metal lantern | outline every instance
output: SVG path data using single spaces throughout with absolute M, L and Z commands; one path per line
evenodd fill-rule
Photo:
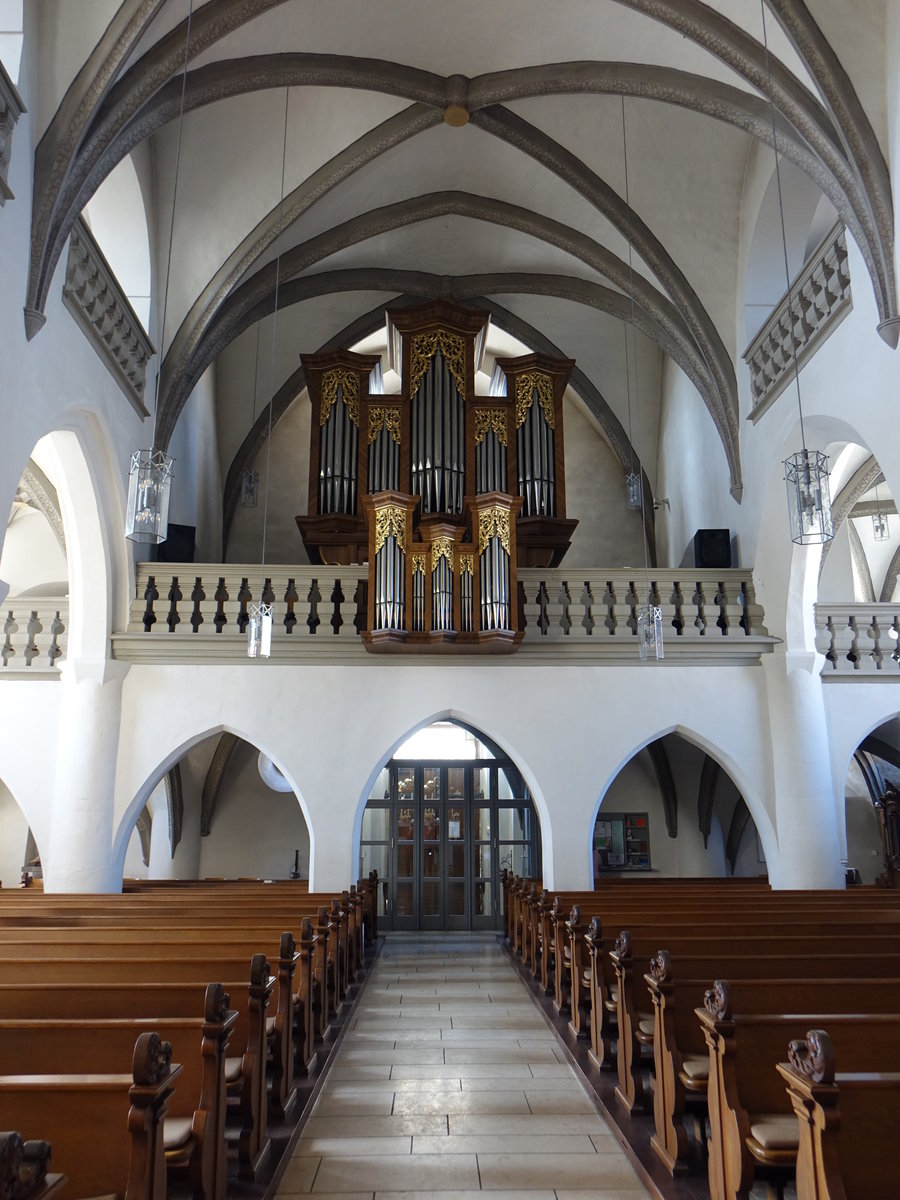
M 652 657 L 661 661 L 664 657 L 662 610 L 660 606 L 656 606 L 648 603 L 648 605 L 639 607 L 637 611 L 637 631 L 639 654 L 641 660 L 645 661 Z
M 257 507 L 258 503 L 259 485 L 259 473 L 253 469 L 248 469 L 243 472 L 242 478 L 241 501 L 241 505 L 246 508 L 250 508 Z
M 885 541 L 890 539 L 890 532 L 888 514 L 881 509 L 878 489 L 877 483 L 875 488 L 876 508 L 876 512 L 872 515 L 873 535 L 875 541 Z
M 249 609 L 248 636 L 248 657 L 253 658 L 261 657 L 270 658 L 271 650 L 273 623 L 273 605 L 262 602 L 258 604 L 252 603 Z
M 641 511 L 642 507 L 642 487 L 640 475 L 634 472 L 631 472 L 625 476 L 626 494 L 626 506 L 629 511 Z
M 174 460 L 162 451 L 140 450 L 133 453 L 130 464 L 126 522 L 126 537 L 136 542 L 157 544 L 166 540 L 171 482 Z
M 785 460 L 785 474 L 792 542 L 801 545 L 823 544 L 833 538 L 834 532 L 826 454 L 804 449 Z

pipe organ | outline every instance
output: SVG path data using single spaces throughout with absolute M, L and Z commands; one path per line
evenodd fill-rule
M 487 313 L 444 303 L 388 311 L 388 363 L 402 379 L 399 393 L 384 394 L 381 358 L 344 351 L 302 358 L 312 408 L 309 509 L 296 519 L 311 561 L 344 565 L 354 562 L 368 563 L 366 647 L 374 651 L 509 652 L 521 639 L 516 573 L 518 565 L 557 565 L 565 553 L 577 521 L 566 519 L 562 400 L 573 362 L 537 355 L 495 360 L 489 395 L 475 394 L 475 374 L 482 364 L 489 320 Z

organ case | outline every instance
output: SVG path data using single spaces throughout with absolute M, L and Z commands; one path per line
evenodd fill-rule
M 497 360 L 490 395 L 475 395 L 475 376 L 482 359 L 489 322 L 487 313 L 442 302 L 387 312 L 388 362 L 401 376 L 401 392 L 384 395 L 380 380 L 380 358 L 347 352 L 303 357 L 312 407 L 309 515 L 296 518 L 312 562 L 368 564 L 367 628 L 362 635 L 369 650 L 514 651 L 521 638 L 516 572 L 518 565 L 556 565 L 565 553 L 576 521 L 566 519 L 562 398 L 573 362 L 539 355 Z

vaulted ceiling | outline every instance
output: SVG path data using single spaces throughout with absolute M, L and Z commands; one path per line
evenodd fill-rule
M 495 323 L 528 343 L 578 360 L 576 387 L 621 461 L 655 462 L 661 356 L 668 355 L 693 383 L 719 434 L 733 494 L 741 492 L 737 374 L 743 323 L 739 257 L 744 183 L 753 146 L 773 143 L 830 198 L 864 255 L 887 340 L 897 341 L 892 205 L 884 151 L 887 123 L 882 69 L 886 0 L 867 0 L 865 21 L 842 0 L 767 0 L 768 62 L 759 0 L 557 0 L 552 6 L 532 0 L 394 0 L 376 5 L 355 0 L 41 0 L 38 63 L 44 92 L 35 165 L 31 268 L 25 305 L 29 336 L 38 333 L 51 279 L 75 219 L 118 162 L 131 152 L 147 156 L 157 275 L 164 274 L 177 160 L 173 253 L 164 333 L 157 441 L 166 446 L 193 386 L 224 350 L 273 312 L 280 255 L 278 302 L 286 346 L 271 386 L 283 408 L 302 385 L 295 355 L 368 334 L 386 303 L 441 295 L 488 306 Z M 637 375 L 626 381 L 624 325 L 637 327 Z M 253 450 L 251 412 L 231 416 L 247 436 L 231 467 Z M 629 381 L 639 416 L 629 411 Z

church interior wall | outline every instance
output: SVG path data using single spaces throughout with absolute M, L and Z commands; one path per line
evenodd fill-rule
M 657 473 L 658 486 L 653 499 L 660 505 L 656 513 L 658 560 L 661 565 L 694 566 L 693 535 L 701 528 L 728 528 L 734 532 L 739 522 L 739 507 L 729 495 L 729 474 L 720 439 L 709 414 L 693 384 L 671 360 L 666 358 L 663 366 L 660 412 L 660 449 Z
M 231 667 L 129 667 L 109 663 L 108 633 L 124 626 L 136 552 L 120 538 L 126 471 L 131 451 L 152 441 L 152 419 L 140 420 L 61 301 L 66 253 L 57 264 L 46 307 L 47 326 L 29 347 L 21 321 L 30 252 L 34 147 L 118 5 L 46 0 L 25 7 L 26 38 L 19 84 L 29 106 L 16 127 L 8 182 L 17 197 L 0 209 L 0 311 L 4 404 L 14 411 L 0 438 L 0 511 L 8 511 L 24 466 L 40 438 L 53 435 L 67 469 L 57 483 L 67 527 L 73 635 L 61 683 L 3 681 L 0 698 L 0 855 L 31 825 L 41 846 L 57 858 L 91 852 L 135 864 L 130 828 L 169 757 L 212 729 L 238 729 L 282 766 L 301 798 L 271 796 L 252 777 L 252 755 L 223 794 L 218 835 L 200 840 L 198 802 L 205 742 L 183 757 L 187 791 L 193 798 L 173 870 L 229 875 L 242 863 L 242 812 L 266 804 L 272 836 L 254 849 L 261 874 L 283 873 L 284 845 L 304 847 L 315 883 L 330 887 L 356 871 L 359 815 L 375 760 L 431 712 L 457 712 L 500 739 L 523 769 L 545 826 L 546 883 L 588 887 L 590 830 L 596 805 L 653 809 L 654 866 L 696 874 L 722 865 L 729 806 L 717 807 L 709 849 L 703 849 L 691 807 L 697 758 L 683 750 L 677 774 L 687 796 L 678 840 L 666 839 L 657 793 L 636 750 L 673 727 L 673 713 L 723 756 L 751 808 L 774 879 L 782 885 L 802 877 L 790 824 L 802 830 L 818 812 L 867 879 L 872 813 L 843 781 L 858 741 L 897 709 L 893 682 L 820 683 L 811 644 L 812 601 L 856 599 L 847 526 L 841 530 L 817 586 L 818 551 L 795 551 L 788 543 L 780 454 L 799 448 L 796 394 L 789 387 L 755 426 L 749 422 L 749 373 L 739 356 L 766 305 L 783 292 L 770 150 L 717 123 L 704 145 L 705 118 L 676 113 L 670 147 L 655 105 L 629 104 L 635 163 L 652 161 L 654 148 L 674 159 L 685 141 L 705 156 L 720 146 L 720 171 L 711 182 L 689 154 L 679 157 L 677 174 L 696 174 L 686 195 L 707 194 L 686 216 L 636 171 L 631 181 L 636 207 L 689 264 L 708 238 L 710 271 L 696 286 L 736 358 L 744 491 L 740 505 L 730 496 L 727 464 L 715 425 L 691 381 L 647 337 L 637 335 L 638 372 L 632 374 L 634 443 L 655 490 L 659 563 L 689 566 L 695 529 L 728 526 L 754 578 L 770 632 L 786 640 L 761 669 L 720 667 L 643 669 L 502 663 L 397 663 L 303 668 L 250 664 Z M 257 123 L 274 127 L 283 112 L 283 95 L 272 91 L 211 105 L 187 120 L 166 330 L 160 330 L 176 133 L 174 121 L 133 155 L 147 208 L 154 298 L 148 325 L 157 345 L 167 343 L 196 296 L 196 286 L 278 201 L 275 141 L 251 136 Z M 297 304 L 259 323 L 226 347 L 195 388 L 171 440 L 177 468 L 170 519 L 197 527 L 197 560 L 221 557 L 221 485 L 254 417 L 297 368 L 299 351 L 315 351 L 390 294 L 359 291 Z M 837 459 L 848 444 L 876 453 L 892 495 L 900 495 L 900 443 L 894 435 L 897 355 L 875 333 L 879 315 L 864 257 L 848 233 L 853 310 L 800 372 L 808 443 Z M 573 568 L 643 562 L 639 517 L 624 511 L 621 465 L 579 402 L 566 403 L 569 514 L 582 521 L 566 563 Z M 493 154 L 499 197 L 527 204 L 529 186 L 515 151 L 473 127 L 454 132 L 442 125 L 388 153 L 361 174 L 364 186 L 312 206 L 298 227 L 302 238 L 421 185 L 420 155 L 446 138 L 478 149 L 459 174 L 450 154 L 428 185 L 478 188 L 485 144 Z M 512 314 L 553 336 L 566 329 L 565 346 L 621 418 L 632 398 L 623 359 L 628 332 L 622 322 L 567 299 L 524 294 L 499 298 Z M 900 74 L 890 65 L 900 61 L 900 13 L 880 2 L 871 24 L 842 47 L 842 4 L 821 0 L 817 5 L 896 171 L 900 156 Z M 272 563 L 306 560 L 293 517 L 307 508 L 308 397 L 299 395 L 255 458 L 262 480 L 271 453 L 266 558 Z M 305 118 L 290 129 L 290 189 L 326 158 L 331 131 L 361 133 L 408 102 L 347 89 L 302 89 Z M 65 564 L 38 514 L 26 513 L 7 533 L 0 562 L 0 593 L 60 583 Z M 95 753 L 97 774 L 72 786 L 85 808 L 58 825 L 76 755 L 70 727 L 83 695 L 121 686 L 123 698 L 97 706 L 109 719 Z M 824 209 L 805 177 L 785 166 L 789 255 L 796 266 Z M 534 170 L 534 202 L 573 224 L 594 209 L 556 174 Z M 230 561 L 259 562 L 264 508 L 238 509 L 225 540 Z M 793 758 L 778 716 L 818 688 L 808 740 Z M 371 262 L 386 266 L 430 235 L 414 228 L 371 239 Z M 511 231 L 479 226 L 465 253 L 478 260 L 490 243 L 513 246 Z M 433 240 L 443 263 L 465 223 L 452 216 Z M 811 764 L 804 796 L 785 790 L 792 764 Z M 759 854 L 748 832 L 736 873 L 757 874 Z M 534 267 L 561 270 L 557 247 L 534 247 Z M 876 594 L 890 550 L 870 546 Z M 611 144 L 619 98 L 606 98 L 604 138 Z M 532 104 L 554 131 L 556 97 Z M 703 223 L 727 201 L 731 207 L 714 230 Z M 353 265 L 352 253 L 341 251 L 326 266 Z M 210 192 L 217 194 L 216 221 L 207 220 Z M 248 175 L 274 184 L 242 190 Z M 247 147 L 235 171 L 233 144 Z M 805 672 L 796 688 L 779 677 Z M 618 233 L 608 244 L 628 254 Z

